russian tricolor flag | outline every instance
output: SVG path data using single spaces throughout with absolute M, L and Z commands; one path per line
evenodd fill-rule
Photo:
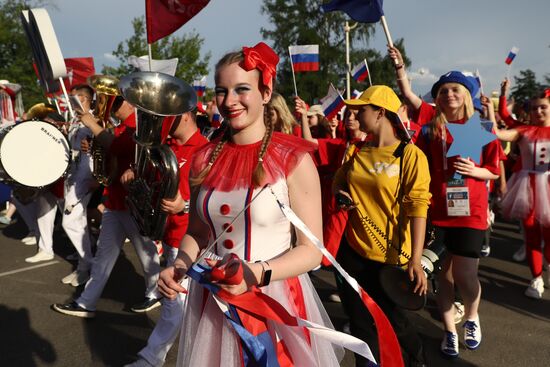
M 513 46 L 509 53 L 505 61 L 506 64 L 509 65 L 510 65 L 516 56 L 519 51 L 519 48 Z
M 366 59 L 360 63 L 352 69 L 351 73 L 353 78 L 358 82 L 363 82 L 369 75 L 369 71 Z
M 294 72 L 313 71 L 319 71 L 319 45 L 298 45 L 296 46 L 289 46 L 289 51 L 291 58 L 293 70 Z
M 193 87 L 198 97 L 202 97 L 204 95 L 206 87 L 206 76 L 204 76 L 200 79 L 196 80 L 193 81 Z
M 328 93 L 322 100 L 322 106 L 325 116 L 329 121 L 345 106 L 344 100 L 338 91 L 334 87 L 331 83 L 329 88 Z
M 212 117 L 211 126 L 215 127 L 219 127 L 220 126 L 223 119 L 222 118 L 217 107 L 218 106 L 213 106 L 212 109 Z

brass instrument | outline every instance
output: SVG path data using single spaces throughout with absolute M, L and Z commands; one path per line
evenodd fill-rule
M 110 119 L 110 111 L 114 101 L 119 94 L 118 87 L 119 79 L 113 76 L 101 75 L 94 75 L 87 78 L 87 82 L 96 91 L 96 100 L 94 110 L 95 117 L 99 119 L 100 123 L 104 129 L 108 129 L 112 123 Z M 111 183 L 116 167 L 116 162 L 107 159 L 105 150 L 93 138 L 91 146 L 91 155 L 93 163 L 93 167 L 92 174 L 100 184 L 107 186 Z
M 57 112 L 57 111 L 56 107 L 50 104 L 40 103 L 34 105 L 27 111 L 26 116 L 27 114 L 27 119 L 31 120 L 34 119 L 42 120 L 47 117 L 48 114 L 52 112 Z
M 137 108 L 135 140 L 137 144 L 136 148 L 135 179 L 130 185 L 126 202 L 142 234 L 154 240 L 162 239 L 168 214 L 161 210 L 161 201 L 166 198 L 174 198 L 178 192 L 179 184 L 179 169 L 177 160 L 175 155 L 167 145 L 162 145 L 162 138 L 161 134 L 164 124 L 170 124 L 173 120 L 172 116 L 180 115 L 195 108 L 197 100 L 196 95 L 192 87 L 178 78 L 165 74 L 154 72 L 136 72 L 121 78 L 119 85 L 119 89 L 125 100 Z

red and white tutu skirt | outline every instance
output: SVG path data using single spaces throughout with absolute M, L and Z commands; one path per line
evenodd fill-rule
M 237 334 L 220 308 L 216 300 L 210 292 L 193 280 L 190 286 L 185 317 L 182 327 L 178 355 L 177 366 L 239 367 L 244 365 L 243 354 Z M 317 367 L 322 366 L 339 366 L 344 354 L 344 350 L 300 327 L 288 326 L 271 321 L 267 321 L 267 329 L 273 340 L 276 340 L 277 358 L 281 366 Z M 262 288 L 262 292 L 277 301 L 292 315 L 331 328 L 332 324 L 307 274 L 303 274 L 295 278 L 281 281 L 275 281 Z
M 532 215 L 539 223 L 545 227 L 550 226 L 550 172 L 538 172 L 522 170 L 513 174 L 507 185 L 509 189 L 501 202 L 502 213 L 506 218 L 523 220 Z

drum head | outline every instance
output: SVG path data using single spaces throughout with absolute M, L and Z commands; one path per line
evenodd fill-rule
M 426 296 L 421 296 L 414 292 L 415 283 L 410 281 L 408 274 L 405 270 L 396 266 L 385 266 L 380 273 L 380 280 L 382 287 L 386 294 L 394 303 L 403 308 L 414 311 L 419 310 L 425 306 L 426 302 Z
M 65 173 L 68 167 L 70 159 L 70 150 L 67 140 L 59 130 L 52 124 L 41 121 L 27 121 L 13 127 L 3 138 L 0 145 L 0 159 L 6 173 L 14 180 L 23 185 L 31 187 L 41 187 L 53 183 Z

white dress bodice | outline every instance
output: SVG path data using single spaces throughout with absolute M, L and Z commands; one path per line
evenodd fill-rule
M 286 205 L 289 205 L 288 189 L 285 179 L 280 179 L 265 189 L 253 200 L 253 198 L 263 189 L 259 187 L 254 189 L 238 189 L 228 192 L 221 192 L 214 189 L 201 188 L 197 200 L 197 210 L 201 218 L 210 228 L 210 236 L 209 243 L 213 242 L 233 220 L 239 214 L 235 221 L 231 226 L 220 238 L 212 251 L 217 255 L 222 257 L 229 253 L 235 253 L 243 260 L 251 262 L 262 260 L 268 260 L 289 250 L 291 245 L 291 225 L 281 211 L 276 200 L 271 191 L 271 188 L 278 199 Z M 241 212 L 252 199 L 252 203 L 242 214 Z

